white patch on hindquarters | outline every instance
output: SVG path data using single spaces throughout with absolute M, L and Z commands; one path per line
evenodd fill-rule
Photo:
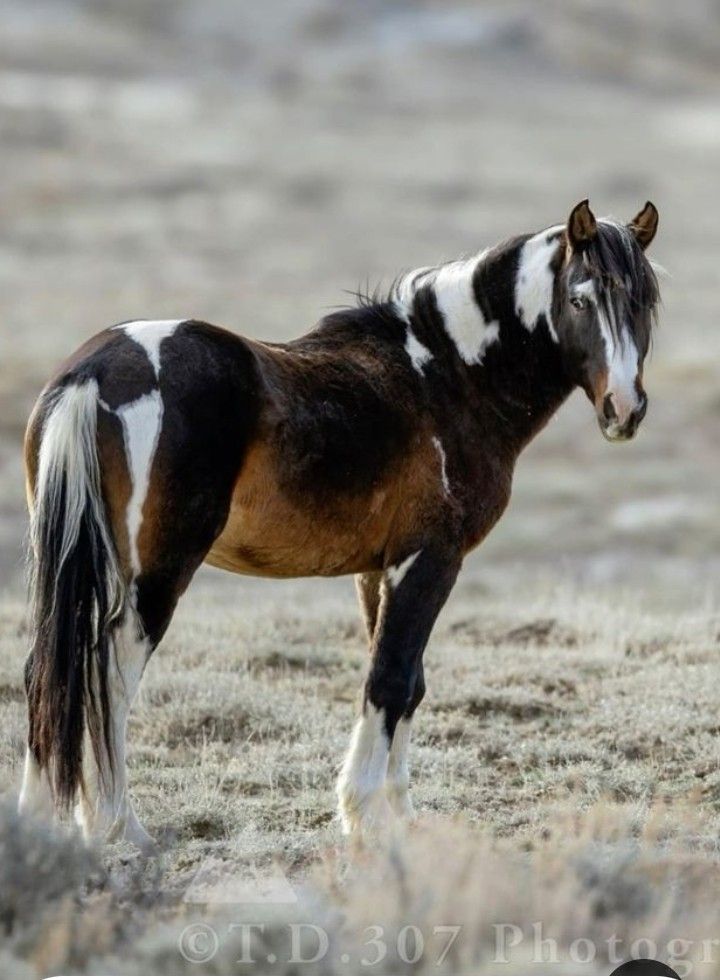
M 172 335 L 178 325 L 184 321 L 181 320 L 149 320 L 145 321 L 136 321 L 120 325 L 112 329 L 122 330 L 133 340 L 144 348 L 152 365 L 157 379 L 160 373 L 160 347 L 163 340 Z
M 445 495 L 450 497 L 451 493 L 451 489 L 448 477 L 447 475 L 446 456 L 442 443 L 439 437 L 436 436 L 432 437 L 432 442 L 439 457 L 441 470 L 441 479 Z
M 436 268 L 428 268 L 416 270 L 402 277 L 394 289 L 394 302 L 397 312 L 408 324 L 411 320 L 416 294 L 425 287 L 432 287 L 438 308 L 442 316 L 445 331 L 453 342 L 462 360 L 469 365 L 482 363 L 486 348 L 499 340 L 499 324 L 496 320 L 487 323 L 477 302 L 473 283 L 476 270 L 486 253 L 483 252 L 468 259 L 451 262 Z
M 384 786 L 388 770 L 389 750 L 389 740 L 385 726 L 385 709 L 378 709 L 368 702 L 361 717 L 355 725 L 346 757 L 337 782 L 337 789 L 342 827 L 346 834 L 354 833 L 382 818 L 382 804 L 387 805 Z
M 406 332 L 405 350 L 409 357 L 413 366 L 418 373 L 422 374 L 424 365 L 432 359 L 433 355 L 417 338 L 410 327 L 408 326 Z
M 160 434 L 163 414 L 163 405 L 159 390 L 155 390 L 119 408 L 115 411 L 122 422 L 128 466 L 132 484 L 132 492 L 128 503 L 126 519 L 129 540 L 130 556 L 133 571 L 136 577 L 141 571 L 138 549 L 138 538 L 142 520 L 142 512 L 149 484 L 151 467 Z
M 401 562 L 389 567 L 385 570 L 385 577 L 387 581 L 393 588 L 397 588 L 404 578 L 411 566 L 420 554 L 420 550 L 409 556 Z
M 387 798 L 395 814 L 404 819 L 411 820 L 414 816 L 414 811 L 409 794 L 409 776 L 408 759 L 411 730 L 411 719 L 400 718 L 396 727 L 390 751 L 386 783 Z
M 560 244 L 559 236 L 563 226 L 558 226 L 544 231 L 530 238 L 521 248 L 515 284 L 515 310 L 520 320 L 528 331 L 534 331 L 541 317 L 545 317 L 552 340 L 559 342 L 552 318 L 552 305 L 555 275 L 551 266 Z

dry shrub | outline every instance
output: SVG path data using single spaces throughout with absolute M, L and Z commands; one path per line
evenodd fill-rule
M 493 839 L 462 821 L 428 821 L 381 852 L 366 851 L 339 880 L 337 863 L 326 866 L 325 895 L 334 897 L 343 918 L 338 949 L 351 950 L 355 964 L 365 951 L 357 942 L 373 924 L 381 924 L 389 953 L 377 971 L 439 973 L 440 937 L 432 938 L 439 926 L 461 926 L 440 972 L 459 973 L 593 972 L 631 957 L 632 943 L 644 939 L 663 961 L 673 960 L 682 975 L 707 976 L 716 974 L 720 950 L 707 946 L 718 930 L 713 897 L 720 882 L 716 844 L 705 839 L 698 819 L 690 809 L 655 806 L 643 813 L 636 807 L 602 804 L 583 814 L 564 808 L 548 814 L 543 839 L 526 841 L 526 851 L 518 850 L 518 842 Z M 425 952 L 414 965 L 398 950 L 398 936 L 415 926 L 425 941 Z M 336 960 L 335 969 L 345 973 L 348 968 Z M 592 949 L 596 952 L 591 962 L 583 963 Z
M 562 973 L 602 971 L 633 955 L 632 943 L 643 941 L 638 953 L 673 963 L 681 974 L 699 978 L 717 974 L 715 898 L 720 881 L 717 848 L 690 807 L 634 807 L 602 803 L 584 814 L 567 805 L 545 813 L 543 833 L 533 839 L 497 839 L 460 820 L 425 820 L 406 834 L 365 847 L 330 850 L 308 876 L 289 883 L 297 899 L 229 901 L 233 891 L 215 891 L 202 899 L 163 892 L 150 865 L 114 851 L 105 867 L 73 838 L 2 814 L 0 834 L 2 912 L 6 938 L 2 974 L 23 978 L 84 969 L 99 973 L 213 974 L 283 973 Z M 327 936 L 327 953 L 316 961 L 321 938 Z M 232 862 L 222 872 L 231 877 Z

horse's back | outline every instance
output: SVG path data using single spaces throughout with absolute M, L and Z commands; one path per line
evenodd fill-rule
M 423 383 L 392 332 L 394 325 L 373 327 L 350 318 L 330 321 L 308 337 L 287 345 L 266 345 L 199 321 L 134 321 L 113 327 L 93 337 L 61 366 L 43 393 L 29 430 L 27 445 L 30 497 L 44 415 L 64 388 L 90 385 L 97 394 L 97 451 L 104 498 L 120 560 L 127 577 L 147 576 L 188 579 L 202 559 L 239 572 L 277 576 L 344 574 L 382 565 L 394 543 L 401 551 L 421 519 L 420 509 L 443 504 L 441 474 L 425 407 Z

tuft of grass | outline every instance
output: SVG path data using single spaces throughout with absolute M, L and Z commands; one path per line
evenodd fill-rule
M 145 862 L 116 847 L 101 860 L 69 834 L 17 819 L 7 808 L 0 813 L 4 947 L 0 963 L 11 976 L 33 978 L 55 972 L 237 975 L 247 973 L 297 974 L 372 973 L 450 974 L 603 972 L 630 957 L 637 943 L 686 975 L 703 979 L 717 974 L 715 899 L 720 868 L 717 844 L 693 808 L 684 805 L 599 803 L 583 813 L 570 800 L 541 812 L 539 831 L 518 839 L 499 838 L 464 819 L 426 818 L 409 831 L 354 848 L 328 848 L 308 866 L 275 863 L 260 870 L 241 845 L 223 859 L 189 868 L 173 889 L 163 862 Z

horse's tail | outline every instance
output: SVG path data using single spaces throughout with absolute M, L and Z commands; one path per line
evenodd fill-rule
M 47 394 L 40 413 L 45 416 L 39 443 L 30 532 L 31 648 L 26 670 L 26 684 L 29 708 L 29 747 L 41 768 L 47 772 L 57 807 L 68 808 L 82 785 L 83 738 L 86 729 L 102 778 L 113 780 L 108 681 L 109 656 L 113 655 L 112 628 L 121 620 L 125 604 L 125 590 L 103 502 L 97 447 L 98 382 L 92 379 L 66 385 Z

